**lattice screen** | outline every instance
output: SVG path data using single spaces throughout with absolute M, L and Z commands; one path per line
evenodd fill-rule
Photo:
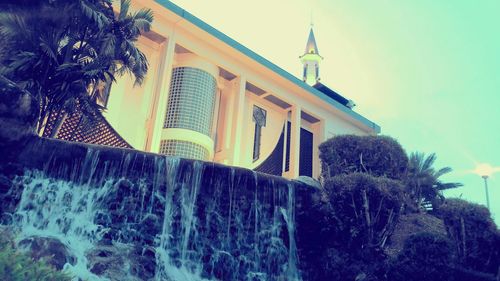
M 77 109 L 73 114 L 68 115 L 63 124 L 56 137 L 58 139 L 70 141 L 79 142 L 102 145 L 125 148 L 131 148 L 133 147 L 129 144 L 116 132 L 102 115 L 101 113 L 96 113 L 94 117 L 91 118 L 85 114 L 83 114 L 81 110 Z M 49 137 L 53 128 L 55 127 L 58 116 L 55 113 L 50 116 L 46 129 L 44 130 L 43 137 Z

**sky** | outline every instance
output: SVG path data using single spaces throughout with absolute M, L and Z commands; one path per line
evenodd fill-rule
M 391 136 L 398 140 L 407 152 L 417 151 L 437 154 L 436 168 L 451 166 L 454 172 L 442 177 L 445 182 L 461 182 L 465 186 L 445 192 L 446 197 L 460 197 L 479 204 L 486 204 L 483 178 L 470 172 L 479 163 L 488 163 L 496 167 L 500 166 L 500 16 L 500 0 L 465 0 L 443 1 L 428 0 L 410 1 L 383 0 L 371 1 L 347 0 L 342 1 L 322 0 L 254 0 L 250 1 L 232 0 L 174 0 L 173 2 L 270 61 L 298 77 L 302 75 L 302 67 L 298 57 L 303 54 L 312 20 L 319 52 L 324 58 L 320 66 L 321 82 L 357 103 L 354 110 L 381 126 L 382 134 Z M 496 223 L 500 226 L 500 172 L 491 176 L 488 180 L 491 210 Z

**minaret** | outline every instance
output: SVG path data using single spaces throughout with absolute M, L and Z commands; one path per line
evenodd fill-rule
M 315 39 L 313 31 L 313 27 L 311 23 L 311 28 L 306 46 L 304 55 L 300 56 L 300 58 L 303 64 L 303 81 L 312 86 L 320 81 L 319 76 L 319 62 L 324 58 L 319 55 L 318 48 Z

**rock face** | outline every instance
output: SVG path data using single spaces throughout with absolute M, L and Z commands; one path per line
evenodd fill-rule
M 226 167 L 218 164 L 167 157 L 130 150 L 99 147 L 31 137 L 23 148 L 0 164 L 0 170 L 8 163 L 20 164 L 26 171 L 20 176 L 0 180 L 2 194 L 10 196 L 13 207 L 1 208 L 6 222 L 19 231 L 20 244 L 30 251 L 33 258 L 46 258 L 57 268 L 63 268 L 85 280 L 173 280 L 177 281 L 226 280 L 270 281 L 301 280 L 297 255 L 295 216 L 303 213 L 302 208 L 311 204 L 315 191 L 309 186 L 239 168 Z
M 33 237 L 29 237 L 22 240 L 18 243 L 18 247 L 28 252 L 33 259 L 38 260 L 42 259 L 48 264 L 59 270 L 63 269 L 64 265 L 67 263 L 71 264 L 75 264 L 76 258 L 70 253 L 68 248 L 60 241 L 58 239 L 45 237 Z

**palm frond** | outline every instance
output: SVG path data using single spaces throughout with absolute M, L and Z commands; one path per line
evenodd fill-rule
M 454 188 L 462 187 L 464 185 L 461 183 L 442 183 L 440 182 L 436 184 L 436 188 L 439 190 L 453 189 Z
M 448 167 L 445 167 L 440 169 L 434 174 L 435 178 L 438 178 L 444 175 L 453 171 L 452 168 Z
M 436 154 L 434 153 L 432 153 L 426 157 L 424 162 L 422 166 L 423 170 L 431 169 L 436 159 Z
M 22 43 L 22 41 L 28 41 L 33 36 L 30 33 L 31 28 L 29 28 L 25 20 L 22 16 L 14 14 L 0 14 L 0 34 L 12 40 L 17 40 L 21 41 L 16 43 Z
M 107 17 L 100 11 L 94 7 L 92 7 L 93 5 L 86 0 L 81 0 L 80 3 L 80 8 L 82 12 L 87 18 L 91 20 L 96 24 L 99 29 L 102 29 L 104 26 L 109 24 L 110 22 L 109 18 Z
M 130 6 L 130 0 L 121 0 L 120 3 L 120 10 L 119 17 L 118 15 L 119 20 L 122 20 L 126 18 L 128 14 Z
M 154 18 L 153 13 L 150 9 L 141 9 L 132 16 L 133 23 L 135 28 L 139 31 L 138 33 L 142 32 L 146 32 L 150 31 L 151 25 L 153 21 Z

